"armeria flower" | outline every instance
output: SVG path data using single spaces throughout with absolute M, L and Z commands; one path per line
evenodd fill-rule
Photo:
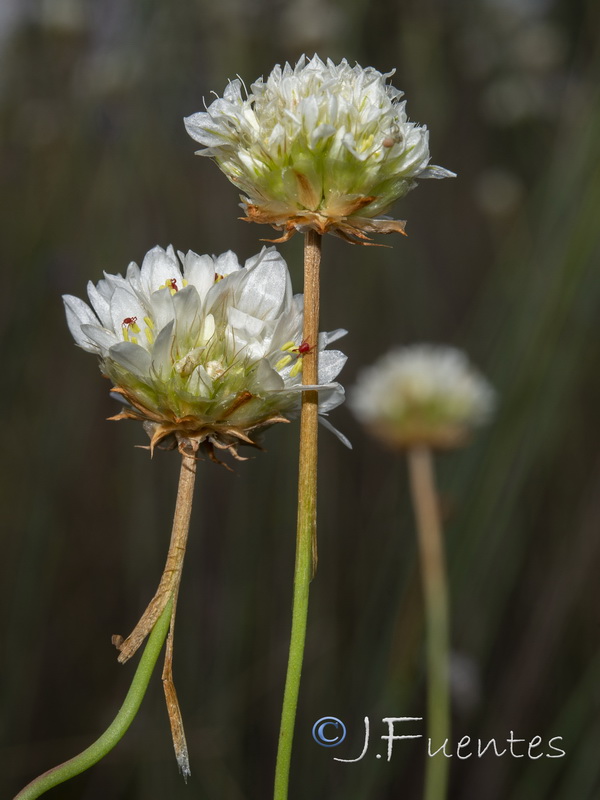
M 302 342 L 303 295 L 293 295 L 286 263 L 274 248 L 265 248 L 241 267 L 235 254 L 230 251 L 216 257 L 179 252 L 179 261 L 172 247 L 165 250 L 157 246 L 146 255 L 140 268 L 130 263 L 125 277 L 105 274 L 105 280 L 87 285 L 91 307 L 70 294 L 64 297 L 68 326 L 78 346 L 99 356 L 103 373 L 112 380 L 127 407 L 113 419 L 133 418 L 145 421 L 152 448 L 160 442 L 186 451 L 196 451 L 201 444 L 214 458 L 214 448 L 229 449 L 236 458 L 238 443 L 254 444 L 251 434 L 258 429 L 294 417 L 300 409 L 300 392 L 307 389 L 319 391 L 319 412 L 324 415 L 344 400 L 344 389 L 334 381 L 347 358 L 340 352 L 323 350 L 330 343 L 346 333 L 343 329 L 320 334 L 319 342 Z M 319 385 L 301 386 L 302 356 L 315 344 L 319 350 Z
M 442 448 L 457 447 L 466 440 L 471 429 L 489 420 L 495 404 L 495 394 L 489 383 L 471 367 L 464 352 L 451 347 L 424 345 L 416 345 L 397 349 L 383 356 L 372 366 L 360 373 L 350 400 L 351 406 L 357 417 L 395 449 L 421 445 Z
M 295 66 L 276 66 L 266 80 L 259 78 L 244 99 L 241 79 L 230 82 L 223 95 L 202 112 L 193 114 L 184 121 L 189 135 L 205 147 L 197 154 L 212 157 L 231 182 L 245 193 L 241 198 L 247 221 L 266 223 L 286 232 L 278 241 L 288 240 L 296 231 L 313 229 L 321 234 L 334 233 L 353 243 L 366 242 L 369 233 L 404 232 L 404 222 L 383 217 L 393 202 L 415 187 L 417 179 L 453 177 L 454 173 L 429 163 L 428 128 L 408 121 L 402 92 L 385 82 L 394 72 L 383 74 L 373 68 L 351 67 L 345 59 L 338 65 L 315 56 L 308 63 L 304 55 Z

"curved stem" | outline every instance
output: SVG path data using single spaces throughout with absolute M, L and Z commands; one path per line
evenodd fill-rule
M 303 391 L 300 432 L 297 534 L 291 636 L 277 755 L 274 789 L 274 800 L 286 800 L 288 796 L 289 777 L 296 712 L 298 700 L 306 634 L 310 582 L 316 568 L 317 558 L 316 531 L 318 410 L 317 391 Z M 303 384 L 309 385 L 318 383 L 319 280 L 321 249 L 321 235 L 309 230 L 305 235 L 304 262 L 304 316 L 303 339 L 312 349 L 303 356 Z
M 173 601 L 170 599 L 152 630 L 124 702 L 110 726 L 93 744 L 78 755 L 42 774 L 31 782 L 17 794 L 14 800 L 34 800 L 53 787 L 74 777 L 94 765 L 116 746 L 131 724 L 137 713 L 148 686 L 149 681 L 169 629 Z
M 197 463 L 194 455 L 182 453 L 182 459 L 176 504 L 167 561 L 157 593 L 132 634 L 124 643 L 120 636 L 112 638 L 121 651 L 120 662 L 130 657 L 149 633 L 149 638 L 124 703 L 112 723 L 100 738 L 80 754 L 41 775 L 21 790 L 14 800 L 33 800 L 51 788 L 81 773 L 95 764 L 116 746 L 127 730 L 138 711 L 160 652 L 168 634 L 165 662 L 162 678 L 174 746 L 179 767 L 186 781 L 190 773 L 186 741 L 172 673 L 173 642 L 176 606 L 190 522 Z M 125 645 L 134 642 L 132 651 L 125 650 Z M 123 658 L 124 649 L 127 655 Z
M 432 753 L 443 746 L 450 733 L 449 662 L 449 607 L 446 572 L 442 532 L 431 450 L 426 447 L 414 447 L 408 451 L 408 455 L 411 489 L 417 523 L 423 585 L 425 601 L 428 686 L 427 693 L 427 724 Z M 448 774 L 448 758 L 441 752 L 435 756 L 427 758 L 424 800 L 444 800 L 447 792 Z

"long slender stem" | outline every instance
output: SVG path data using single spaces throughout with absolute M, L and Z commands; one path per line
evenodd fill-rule
M 93 744 L 78 755 L 42 774 L 31 782 L 17 794 L 14 800 L 34 800 L 53 787 L 58 785 L 83 772 L 95 764 L 114 748 L 123 736 L 136 716 L 148 686 L 149 681 L 169 629 L 172 606 L 170 599 L 152 630 L 124 702 L 110 726 Z
M 426 640 L 428 681 L 427 724 L 429 737 L 432 741 L 432 752 L 443 746 L 450 733 L 449 662 L 449 605 L 443 540 L 431 450 L 426 447 L 413 447 L 408 452 L 408 458 L 411 488 L 417 524 L 426 612 Z M 448 774 L 448 758 L 441 752 L 436 756 L 427 758 L 424 800 L 444 800 L 447 792 Z
M 316 523 L 318 428 L 318 400 L 316 391 L 303 391 L 300 433 L 297 533 L 293 601 L 291 638 L 281 720 L 274 786 L 274 800 L 287 800 L 294 729 L 305 644 L 310 582 L 317 564 Z M 303 358 L 303 385 L 315 385 L 318 381 L 318 351 L 321 236 L 313 231 L 305 233 L 304 260 L 304 319 L 303 338 L 312 348 Z

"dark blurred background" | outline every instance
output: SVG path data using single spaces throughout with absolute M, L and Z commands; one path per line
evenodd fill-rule
M 306 51 L 397 72 L 392 82 L 407 93 L 409 118 L 430 125 L 432 161 L 457 171 L 458 179 L 423 183 L 394 208 L 407 221 L 408 239 L 383 240 L 393 248 L 355 248 L 330 237 L 324 243 L 322 330 L 346 326 L 344 385 L 392 344 L 441 341 L 465 348 L 500 393 L 497 417 L 468 449 L 438 459 L 451 576 L 455 744 L 463 735 L 504 743 L 510 732 L 522 739 L 561 737 L 565 758 L 452 758 L 453 800 L 591 800 L 600 796 L 600 459 L 598 441 L 600 135 L 599 4 L 566 0 L 351 0 L 232 0 L 160 3 L 153 0 L 3 0 L 0 9 L 0 133 L 3 379 L 0 484 L 3 511 L 0 597 L 2 610 L 0 795 L 9 798 L 29 779 L 87 746 L 109 723 L 126 692 L 134 665 L 118 666 L 110 635 L 129 632 L 154 591 L 166 553 L 178 471 L 177 454 L 136 449 L 146 438 L 137 423 L 104 421 L 116 410 L 92 357 L 75 348 L 65 325 L 60 295 L 84 295 L 86 280 L 121 271 L 157 243 L 213 254 L 232 248 L 245 260 L 272 230 L 238 221 L 237 193 L 209 160 L 195 157 L 181 120 L 237 73 L 248 82 Z M 68 800 L 249 799 L 270 797 L 288 644 L 295 529 L 297 424 L 270 430 L 264 452 L 231 472 L 202 462 L 178 617 L 174 668 L 191 751 L 192 777 L 187 787 L 176 772 L 158 673 L 130 733 L 103 763 L 50 795 Z M 397 742 L 391 763 L 381 758 L 382 717 L 424 715 L 423 627 L 414 531 L 403 462 L 369 439 L 344 407 L 331 418 L 354 442 L 351 453 L 323 431 L 320 465 L 320 567 L 313 589 L 292 774 L 291 800 L 421 798 L 423 743 Z M 339 716 L 348 727 L 348 740 L 334 750 L 317 746 L 310 733 L 315 719 Z M 281 247 L 301 292 L 302 240 L 298 237 Z M 359 755 L 368 714 L 373 742 L 364 760 L 350 765 L 332 761 Z

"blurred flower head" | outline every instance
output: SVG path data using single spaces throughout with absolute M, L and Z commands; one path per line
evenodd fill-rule
M 153 447 L 160 442 L 190 452 L 201 446 L 214 458 L 214 448 L 229 450 L 236 458 L 238 443 L 254 444 L 252 432 L 276 422 L 285 422 L 296 415 L 300 406 L 300 393 L 307 388 L 319 390 L 319 412 L 324 415 L 344 400 L 344 389 L 334 381 L 347 358 L 340 352 L 323 349 L 345 333 L 341 330 L 320 334 L 318 343 L 302 342 L 303 295 L 293 295 L 287 265 L 274 248 L 265 248 L 242 266 L 232 251 L 216 256 L 176 253 L 156 247 L 146 254 L 141 267 L 130 263 L 125 277 L 107 274 L 98 284 L 88 283 L 89 305 L 74 296 L 64 296 L 68 326 L 78 346 L 99 356 L 102 372 L 114 382 L 115 390 L 127 404 L 124 410 L 113 419 L 129 418 L 143 420 Z M 316 344 L 319 350 L 319 385 L 301 386 L 303 353 Z
M 378 436 L 395 449 L 421 445 L 439 448 L 459 447 L 467 438 L 472 428 L 485 423 L 490 417 L 494 407 L 494 392 L 489 383 L 472 368 L 463 352 L 451 347 L 424 345 L 416 345 L 396 349 L 383 356 L 373 365 L 360 373 L 350 399 L 351 406 L 357 417 Z
M 385 82 L 393 73 L 382 74 L 373 68 L 351 67 L 345 59 L 338 65 L 315 56 L 309 62 L 303 55 L 295 67 L 277 65 L 266 80 L 258 79 L 244 98 L 240 79 L 230 82 L 224 93 L 203 112 L 193 114 L 184 121 L 189 135 L 205 147 L 197 154 L 212 157 L 231 182 L 245 193 L 241 198 L 247 221 L 270 224 L 285 233 L 278 241 L 289 239 L 295 232 L 313 229 L 321 234 L 332 233 L 354 243 L 367 241 L 370 233 L 404 232 L 404 221 L 378 217 L 417 184 L 417 179 L 453 177 L 455 173 L 429 164 L 428 128 L 408 121 L 401 91 Z

